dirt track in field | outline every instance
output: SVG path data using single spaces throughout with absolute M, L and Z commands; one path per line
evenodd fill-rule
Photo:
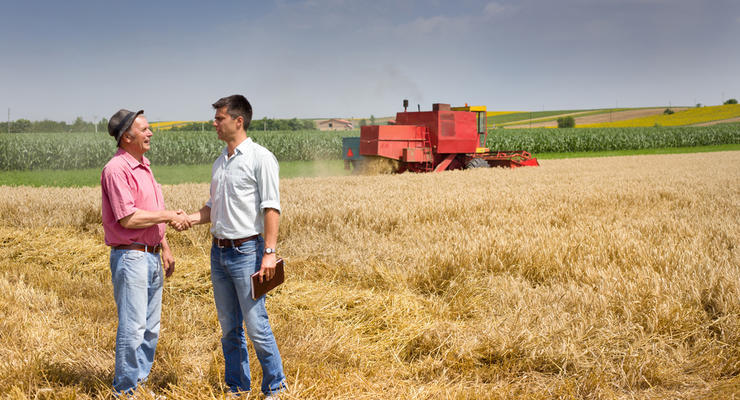
M 650 108 L 648 109 L 628 110 L 626 111 L 608 112 L 600 114 L 577 117 L 576 115 L 583 113 L 568 113 L 547 118 L 557 118 L 567 116 L 575 116 L 576 126 L 600 123 L 613 122 L 638 118 L 660 114 L 664 112 L 666 108 Z M 539 122 L 525 123 L 515 125 L 505 126 L 507 128 L 549 127 L 557 127 L 557 121 L 554 120 Z M 671 109 L 675 111 L 682 111 L 688 109 L 685 107 L 672 107 Z
M 691 125 L 694 126 L 708 126 L 723 123 L 740 122 L 740 117 L 735 117 L 735 118 L 713 121 L 697 124 Z

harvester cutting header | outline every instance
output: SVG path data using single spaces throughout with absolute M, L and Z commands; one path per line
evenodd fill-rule
M 448 104 L 433 104 L 432 111 L 407 112 L 408 100 L 403 100 L 404 111 L 397 113 L 394 125 L 374 125 L 361 127 L 360 137 L 343 137 L 343 157 L 345 161 L 345 168 L 349 169 L 351 165 L 358 168 L 369 159 L 378 158 L 394 161 L 394 172 L 426 172 L 485 167 L 502 167 L 539 166 L 538 162 L 526 151 L 491 151 L 485 147 L 487 135 L 487 115 L 485 106 L 452 107 Z

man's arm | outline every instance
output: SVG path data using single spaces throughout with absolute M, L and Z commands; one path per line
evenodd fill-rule
M 264 233 L 265 247 L 268 248 L 276 249 L 279 226 L 279 222 L 280 214 L 278 210 L 270 208 L 266 208 L 264 211 Z M 274 277 L 277 257 L 275 253 L 263 255 L 260 273 L 260 280 L 270 280 Z
M 174 271 L 175 267 L 175 261 L 172 255 L 170 248 L 166 239 L 164 236 L 161 243 L 162 249 L 162 254 L 163 268 L 165 272 L 165 276 L 167 277 L 171 276 Z
M 198 211 L 192 214 L 188 215 L 188 221 L 192 227 L 192 225 L 202 224 L 210 222 L 210 216 L 211 208 L 207 206 L 204 206 Z
M 187 219 L 187 215 L 181 210 L 176 211 L 170 210 L 149 211 L 138 209 L 133 213 L 119 220 L 119 222 L 125 229 L 140 229 L 147 228 L 160 223 L 168 223 L 173 222 L 181 224 L 186 224 L 189 228 L 189 222 Z

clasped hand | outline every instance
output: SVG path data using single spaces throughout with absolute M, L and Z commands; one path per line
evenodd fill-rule
M 187 214 L 184 210 L 180 209 L 176 211 L 176 215 L 168 222 L 169 226 L 178 231 L 183 231 L 192 228 L 192 223 L 189 219 Z

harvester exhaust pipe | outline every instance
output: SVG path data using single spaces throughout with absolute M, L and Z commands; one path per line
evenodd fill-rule
M 404 112 L 407 112 L 408 103 L 408 99 L 404 99 L 403 102 Z

